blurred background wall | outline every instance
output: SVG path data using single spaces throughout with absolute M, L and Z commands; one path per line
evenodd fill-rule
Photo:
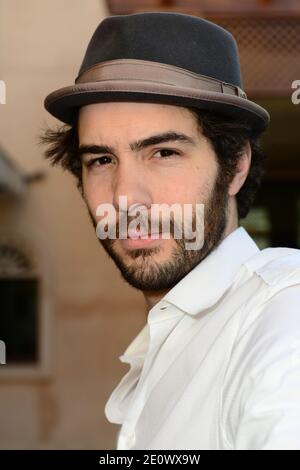
M 43 109 L 43 100 L 50 91 L 72 83 L 76 75 L 92 32 L 107 13 L 105 2 L 76 0 L 0 0 L 0 79 L 6 82 L 6 104 L 0 107 L 0 137 L 1 159 L 6 162 L 6 182 L 2 184 L 2 193 L 0 199 L 0 257 L 2 284 L 0 307 L 3 328 L 11 333 L 9 346 L 6 339 L 7 352 L 6 365 L 0 365 L 0 448 L 113 448 L 117 427 L 107 422 L 104 412 L 104 404 L 111 391 L 129 367 L 119 362 L 118 357 L 145 322 L 146 312 L 140 294 L 126 285 L 121 279 L 114 266 L 102 251 L 72 177 L 44 162 L 37 141 L 41 129 L 47 125 L 55 126 L 59 123 Z M 21 185 L 19 175 L 27 177 L 27 183 Z M 3 306 L 3 296 L 8 297 L 10 291 L 14 300 L 9 297 Z
M 43 108 L 43 100 L 49 92 L 74 82 L 88 42 L 98 23 L 109 14 L 124 14 L 140 11 L 176 11 L 199 15 L 216 22 L 233 32 L 239 45 L 245 89 L 249 97 L 265 106 L 271 114 L 271 127 L 262 141 L 268 158 L 266 176 L 253 208 L 243 224 L 261 247 L 270 246 L 300 247 L 300 149 L 299 128 L 300 106 L 292 103 L 292 82 L 300 79 L 300 7 L 297 1 L 208 1 L 94 0 L 0 0 L 0 80 L 6 83 L 6 104 L 0 104 L 0 339 L 5 339 L 7 344 L 6 364 L 0 365 L 0 448 L 63 449 L 114 449 L 118 427 L 107 422 L 104 413 L 104 405 L 113 389 L 129 367 L 117 359 L 145 323 L 147 314 L 141 294 L 123 282 L 119 273 L 100 247 L 82 201 L 71 176 L 45 162 L 37 142 L 39 134 L 44 127 L 59 125 Z

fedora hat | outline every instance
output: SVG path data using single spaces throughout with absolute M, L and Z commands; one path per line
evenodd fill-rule
M 181 13 L 156 12 L 106 16 L 97 27 L 90 41 L 74 84 L 59 89 L 49 94 L 43 102 L 47 111 L 63 122 L 72 125 L 78 110 L 82 106 L 98 102 L 129 101 L 170 104 L 207 110 L 248 123 L 254 132 L 262 132 L 267 126 L 271 117 L 265 109 L 249 99 L 243 89 L 237 44 L 231 33 L 216 24 L 198 17 Z

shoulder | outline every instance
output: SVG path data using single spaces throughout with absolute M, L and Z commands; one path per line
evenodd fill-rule
M 245 264 L 248 269 L 258 274 L 267 284 L 272 285 L 293 273 L 298 274 L 300 273 L 300 250 L 295 248 L 283 248 L 280 247 L 276 248 L 266 248 L 250 259 Z
M 255 276 L 259 277 L 262 295 L 261 295 L 259 304 L 259 315 L 256 317 L 259 324 L 263 326 L 269 331 L 273 328 L 278 321 L 282 326 L 282 328 L 290 323 L 291 328 L 295 321 L 300 329 L 300 250 L 292 248 L 280 248 L 266 248 L 245 263 L 246 268 Z
M 276 247 L 277 248 L 270 247 L 262 250 L 256 255 L 247 261 L 246 261 L 245 265 L 248 270 L 258 275 L 267 285 L 271 286 L 282 285 L 282 286 L 296 284 L 300 281 L 300 249 Z
M 272 435 L 272 427 L 280 415 L 289 409 L 292 417 L 299 408 L 300 386 L 300 250 L 287 248 L 268 248 L 261 251 L 245 263 L 247 269 L 255 280 L 251 298 L 248 302 L 241 320 L 224 379 L 223 404 L 223 419 L 230 441 L 238 448 L 262 448 L 262 443 L 266 438 L 266 432 Z M 245 436 L 245 442 L 241 440 L 241 436 Z
M 247 303 L 235 342 L 239 345 L 238 349 L 249 359 L 249 366 L 267 359 L 278 355 L 279 349 L 290 351 L 295 345 L 300 348 L 300 250 L 289 248 L 266 248 L 245 263 L 246 267 L 257 281 L 252 296 Z

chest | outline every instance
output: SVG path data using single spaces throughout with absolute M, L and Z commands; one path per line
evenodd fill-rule
M 227 447 L 226 438 L 223 431 L 222 410 L 222 395 L 225 374 L 230 360 L 231 353 L 248 301 L 256 290 L 257 279 L 253 278 L 253 287 L 248 284 L 247 289 L 234 291 L 210 312 L 205 312 L 196 318 L 185 316 L 167 338 L 157 352 L 144 376 L 143 386 L 137 388 L 132 404 L 131 414 L 129 413 L 121 430 L 121 440 L 126 437 L 126 433 L 131 433 L 131 449 L 222 449 Z

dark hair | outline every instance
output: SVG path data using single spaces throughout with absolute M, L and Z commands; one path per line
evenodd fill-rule
M 202 132 L 211 142 L 220 166 L 220 170 L 229 183 L 232 179 L 236 171 L 238 162 L 244 150 L 245 144 L 249 141 L 252 153 L 251 164 L 246 180 L 236 196 L 238 213 L 238 219 L 245 218 L 251 207 L 265 171 L 264 166 L 265 156 L 262 150 L 260 142 L 260 135 L 252 131 L 250 126 L 246 123 L 222 116 L 209 111 L 200 110 L 196 108 L 188 108 L 195 116 Z M 78 121 L 76 117 L 73 126 L 64 125 L 55 129 L 46 129 L 40 137 L 39 143 L 49 145 L 44 153 L 45 157 L 50 160 L 52 165 L 60 164 L 62 168 L 69 171 L 75 176 L 78 188 L 82 194 L 82 167 L 80 158 L 78 156 L 78 146 L 79 148 L 77 125 Z
M 245 146 L 248 140 L 250 145 L 252 154 L 250 168 L 245 182 L 236 195 L 238 215 L 238 220 L 246 217 L 253 203 L 256 194 L 261 184 L 265 171 L 265 164 L 266 156 L 263 151 L 260 140 L 261 134 L 252 130 L 250 125 L 245 122 L 235 120 L 210 112 L 200 110 L 196 108 L 189 108 L 192 113 L 196 116 L 201 131 L 210 141 L 216 154 L 220 170 L 223 174 L 223 180 L 229 184 L 236 172 L 239 159 L 243 155 Z

